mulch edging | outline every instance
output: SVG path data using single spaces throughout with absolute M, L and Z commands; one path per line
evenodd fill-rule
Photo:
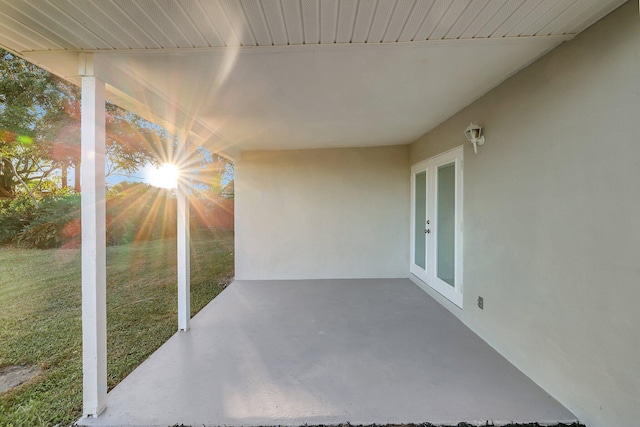
M 492 427 L 496 425 L 488 422 L 484 425 L 472 424 L 462 422 L 455 425 L 447 425 L 426 423 L 416 424 L 385 424 L 357 425 L 353 425 L 348 423 L 344 424 L 328 425 L 304 425 L 298 427 Z M 532 423 L 500 424 L 500 427 L 586 427 L 585 425 L 577 422 L 569 424 L 560 423 L 548 425 L 549 424 L 541 424 L 537 423 Z M 169 427 L 195 427 L 182 424 L 177 424 Z M 275 426 L 265 426 L 260 427 L 284 427 L 279 425 Z

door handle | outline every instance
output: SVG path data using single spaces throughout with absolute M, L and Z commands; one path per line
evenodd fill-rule
M 425 233 L 428 234 L 430 234 L 431 230 L 429 229 L 425 229 Z

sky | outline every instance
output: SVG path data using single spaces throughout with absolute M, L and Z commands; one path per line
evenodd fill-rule
M 122 182 L 140 182 L 165 188 L 173 188 L 171 182 L 171 177 L 166 176 L 175 173 L 171 169 L 167 170 L 160 170 L 154 165 L 148 163 L 131 174 L 113 173 L 105 178 L 108 188 Z M 74 168 L 70 168 L 68 178 L 69 182 L 73 182 L 74 178 Z M 224 186 L 228 184 L 232 178 L 225 176 L 223 176 L 221 184 Z
M 143 182 L 149 184 L 151 184 L 150 178 L 153 173 L 154 166 L 150 164 L 145 165 L 132 174 L 123 175 L 118 173 L 112 174 L 106 177 L 106 182 L 109 187 L 124 181 L 133 182 Z M 68 178 L 69 182 L 73 182 L 74 178 L 75 172 L 74 168 L 70 168 Z
M 149 184 L 151 184 L 150 178 L 154 168 L 156 167 L 150 164 L 146 164 L 146 165 L 139 169 L 134 173 L 130 175 L 112 174 L 106 178 L 107 184 L 111 186 L 124 181 L 133 182 L 143 182 Z

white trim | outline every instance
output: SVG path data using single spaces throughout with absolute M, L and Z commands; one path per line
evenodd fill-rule
M 81 201 L 82 265 L 82 312 L 83 376 L 83 413 L 85 417 L 96 417 L 106 408 L 107 387 L 106 268 L 105 178 L 105 87 L 103 82 L 93 76 L 83 76 L 82 81 L 81 126 L 81 161 L 82 195 Z
M 409 279 L 422 290 L 434 299 L 443 306 L 450 312 L 462 321 L 462 309 L 446 298 L 443 295 L 436 291 L 426 283 L 412 274 L 409 274 Z
M 418 279 L 426 284 L 460 308 L 463 306 L 463 223 L 463 147 L 459 146 L 453 149 L 413 165 L 411 169 L 411 188 L 410 261 L 409 271 Z M 437 170 L 440 165 L 455 164 L 455 264 L 455 283 L 453 287 L 439 278 L 437 274 L 437 252 L 436 248 L 437 236 L 436 216 L 437 192 Z M 415 176 L 424 171 L 427 175 L 427 194 L 426 201 L 427 217 L 431 222 L 429 228 L 431 232 L 426 239 L 425 262 L 425 270 L 415 264 L 415 238 L 416 234 L 415 213 L 416 208 L 415 185 Z

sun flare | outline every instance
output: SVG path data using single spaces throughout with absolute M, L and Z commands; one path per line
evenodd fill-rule
M 179 174 L 179 170 L 177 166 L 171 163 L 164 163 L 158 167 L 149 169 L 148 180 L 150 184 L 156 187 L 171 189 L 172 188 L 176 188 L 177 186 Z

